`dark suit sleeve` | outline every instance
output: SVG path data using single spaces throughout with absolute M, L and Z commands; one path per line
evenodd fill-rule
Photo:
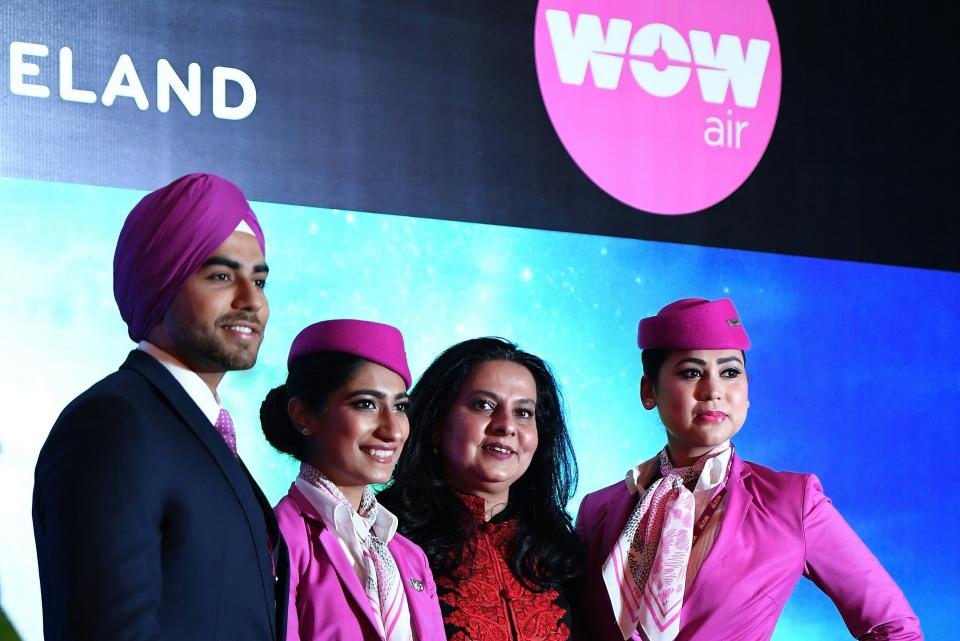
M 161 499 L 151 475 L 157 466 L 151 446 L 151 424 L 130 401 L 115 395 L 100 395 L 79 400 L 60 417 L 43 449 L 37 465 L 34 493 L 34 523 L 43 600 L 45 637 L 47 641 L 87 640 L 140 641 L 160 638 L 158 612 L 161 602 L 161 537 L 163 513 Z
M 833 600 L 853 636 L 864 641 L 894 640 L 899 641 L 919 641 L 923 639 L 918 621 L 900 589 L 875 557 L 825 496 L 816 476 L 805 476 L 803 522 L 806 564 L 804 574 Z

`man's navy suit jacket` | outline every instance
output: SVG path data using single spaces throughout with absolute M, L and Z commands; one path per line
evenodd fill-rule
M 61 414 L 40 453 L 35 476 L 33 515 L 39 565 L 46 641 L 171 640 L 280 641 L 284 640 L 289 560 L 271 508 L 258 486 L 184 389 L 155 358 L 135 349 L 119 369 L 74 400 Z

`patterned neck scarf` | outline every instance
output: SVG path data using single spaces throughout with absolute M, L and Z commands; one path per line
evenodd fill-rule
M 665 449 L 659 454 L 661 476 L 645 492 L 628 519 L 621 535 L 602 568 L 602 573 L 623 638 L 627 640 L 639 625 L 649 641 L 671 641 L 679 634 L 681 609 L 685 589 L 686 571 L 693 542 L 695 503 L 694 494 L 684 485 L 699 478 L 707 461 L 732 447 L 729 440 L 712 449 L 688 467 L 673 467 Z
M 360 538 L 363 547 L 364 587 L 370 606 L 381 626 L 379 631 L 385 641 L 412 641 L 413 635 L 409 617 L 409 609 L 398 567 L 385 542 L 379 539 L 373 530 L 380 508 L 371 489 L 367 486 L 363 492 L 358 513 L 364 524 L 364 531 Z M 315 468 L 302 462 L 299 477 L 315 487 L 330 494 L 333 498 L 353 512 L 353 506 L 336 485 Z

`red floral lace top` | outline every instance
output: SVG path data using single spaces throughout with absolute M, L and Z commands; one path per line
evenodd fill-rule
M 518 522 L 505 511 L 484 524 L 484 500 L 474 496 L 457 494 L 477 520 L 479 526 L 473 542 L 473 555 L 468 565 L 461 566 L 450 575 L 437 575 L 436 580 L 439 599 L 449 641 L 567 641 L 570 637 L 570 620 L 568 604 L 561 594 L 552 589 L 541 592 L 530 591 L 520 583 L 511 570 L 510 561 Z M 470 542 L 466 543 L 461 557 L 469 556 Z

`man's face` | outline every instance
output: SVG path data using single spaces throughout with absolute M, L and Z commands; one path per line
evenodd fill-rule
M 248 369 L 254 365 L 270 310 L 264 292 L 268 269 L 256 237 L 248 233 L 234 232 L 189 279 L 171 303 L 159 325 L 151 331 L 148 340 L 177 357 L 194 372 L 215 374 L 233 370 Z

